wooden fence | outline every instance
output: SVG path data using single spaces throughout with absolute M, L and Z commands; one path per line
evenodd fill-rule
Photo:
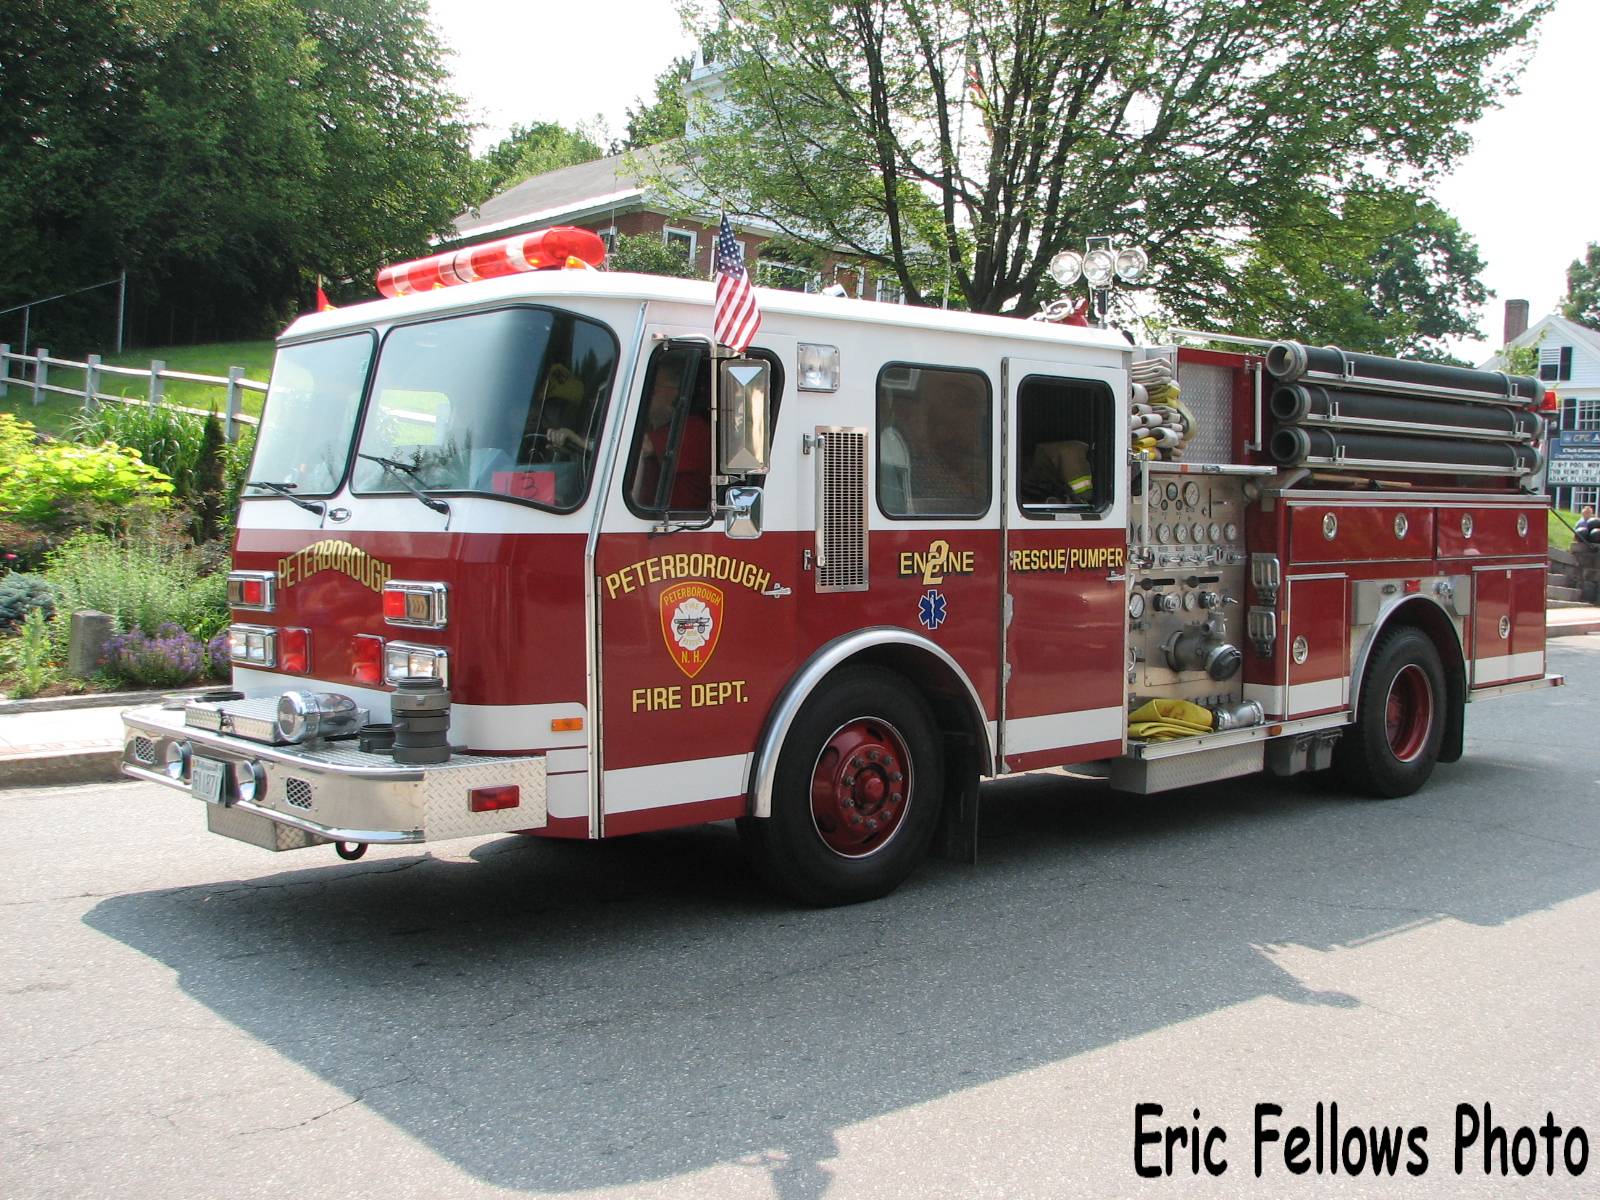
M 166 406 L 177 411 L 206 417 L 215 411 L 222 420 L 227 441 L 235 441 L 243 425 L 259 425 L 259 418 L 242 412 L 242 399 L 244 392 L 267 393 L 267 383 L 245 378 L 242 367 L 230 367 L 226 377 L 171 370 L 161 360 L 153 360 L 148 369 L 117 366 L 103 363 L 100 355 L 89 355 L 84 362 L 52 357 L 46 348 L 38 348 L 33 354 L 14 354 L 8 344 L 0 344 L 0 397 L 7 396 L 12 386 L 30 389 L 35 407 L 49 394 L 80 397 L 86 412 L 103 403 L 163 405 L 164 384 L 169 380 L 211 385 L 221 389 L 220 404 L 213 408 L 196 408 L 173 404 Z M 146 380 L 143 397 L 107 393 L 99 390 L 106 375 Z M 50 382 L 51 368 L 82 371 L 81 385 L 71 386 Z

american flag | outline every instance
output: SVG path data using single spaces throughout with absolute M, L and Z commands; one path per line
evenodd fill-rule
M 745 266 L 741 247 L 735 239 L 727 218 L 723 215 L 717 237 L 715 256 L 716 294 L 714 308 L 714 335 L 717 341 L 732 348 L 737 353 L 744 353 L 760 326 L 760 311 Z

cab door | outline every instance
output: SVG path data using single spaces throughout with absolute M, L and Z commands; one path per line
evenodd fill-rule
M 707 327 L 647 325 L 630 394 L 619 408 L 616 456 L 594 551 L 592 587 L 596 641 L 597 763 L 592 803 L 592 836 L 627 834 L 743 815 L 751 746 L 797 651 L 798 544 L 792 463 L 775 464 L 764 485 L 764 533 L 755 540 L 731 540 L 710 508 L 707 331 Z M 794 363 L 794 338 L 762 332 L 750 350 L 771 365 L 775 432 L 797 416 L 784 411 Z
M 1003 770 L 1024 770 L 1118 756 L 1125 748 L 1128 433 L 1127 376 L 1121 366 L 1083 366 L 1016 358 L 1005 360 L 1005 492 L 1003 646 L 999 755 Z

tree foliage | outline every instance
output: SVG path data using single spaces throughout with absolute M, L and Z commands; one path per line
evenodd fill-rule
M 1156 268 L 1149 290 L 1166 307 L 1213 312 L 1227 305 L 1243 263 L 1294 260 L 1314 267 L 1312 251 L 1290 246 L 1307 215 L 1354 240 L 1350 212 L 1377 204 L 1396 239 L 1425 203 L 1416 189 L 1466 146 L 1465 127 L 1508 89 L 1526 57 L 1526 40 L 1549 0 L 991 0 L 723 0 L 714 35 L 723 40 L 730 103 L 681 154 L 685 195 L 712 196 L 745 214 L 773 220 L 791 237 L 846 250 L 897 274 L 908 301 L 939 302 L 944 285 L 975 311 L 1034 311 L 1053 291 L 1045 270 L 1053 253 L 1105 233 L 1146 244 Z M 1435 261 L 1418 273 L 1468 264 L 1464 239 L 1426 212 Z M 1417 285 L 1398 265 L 1404 244 L 1391 245 L 1390 279 L 1358 281 L 1356 292 L 1385 299 Z
M 581 124 L 574 130 L 553 122 L 535 122 L 529 125 L 513 125 L 509 134 L 477 159 L 475 189 L 478 202 L 528 178 L 550 171 L 598 159 L 605 154 L 592 129 Z
M 1448 339 L 1476 337 L 1474 313 L 1488 297 L 1479 278 L 1483 265 L 1474 242 L 1451 215 L 1423 195 L 1409 189 L 1364 185 L 1337 197 L 1306 197 L 1288 216 L 1245 245 L 1241 265 L 1231 285 L 1202 306 L 1182 296 L 1170 297 L 1167 306 L 1179 325 L 1207 323 L 1222 328 L 1251 330 L 1268 337 L 1305 338 L 1371 353 L 1444 357 Z
M 611 270 L 663 275 L 684 278 L 697 278 L 698 271 L 680 246 L 666 244 L 659 235 L 621 235 L 616 238 L 612 249 L 608 255 L 606 265 Z
M 260 335 L 303 306 L 315 273 L 364 279 L 380 261 L 425 250 L 429 237 L 446 229 L 465 197 L 470 159 L 460 100 L 447 90 L 442 47 L 426 23 L 425 0 L 14 0 L 0 14 L 0 229 L 11 268 L 0 281 L 0 306 L 130 271 L 130 335 L 172 341 Z
M 1567 293 L 1560 308 L 1564 316 L 1592 328 L 1600 329 L 1600 242 L 1589 244 L 1584 257 L 1573 261 L 1567 271 Z
M 641 97 L 636 100 L 637 108 L 629 106 L 626 111 L 627 121 L 625 138 L 613 150 L 634 150 L 663 143 L 684 136 L 687 116 L 687 105 L 684 90 L 692 68 L 692 60 L 687 56 L 675 58 L 654 80 L 654 98 L 648 101 Z

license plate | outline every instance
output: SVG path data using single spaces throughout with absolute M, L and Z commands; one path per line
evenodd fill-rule
M 196 756 L 191 761 L 191 786 L 193 795 L 209 803 L 216 804 L 226 804 L 226 786 L 229 766 L 224 762 Z

